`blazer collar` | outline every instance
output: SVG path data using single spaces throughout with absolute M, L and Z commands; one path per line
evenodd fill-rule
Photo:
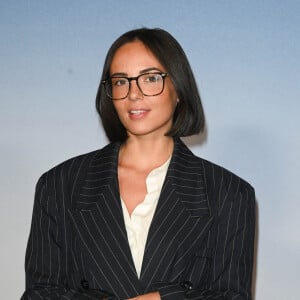
M 174 148 L 162 192 L 162 194 L 166 186 L 172 186 L 179 196 L 184 207 L 192 216 L 197 217 L 206 215 L 210 215 L 210 209 L 208 200 L 206 183 L 203 164 L 203 160 L 193 154 L 179 138 L 174 138 Z M 102 149 L 94 156 L 89 165 L 82 189 L 81 193 L 88 191 L 89 196 L 100 194 L 103 189 L 110 189 L 115 193 L 118 209 L 122 210 L 119 195 L 118 176 L 118 156 L 120 147 L 120 143 L 111 143 Z M 163 205 L 162 195 L 159 202 L 159 206 Z

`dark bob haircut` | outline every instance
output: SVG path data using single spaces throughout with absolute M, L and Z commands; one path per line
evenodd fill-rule
M 182 137 L 197 134 L 203 130 L 205 122 L 203 109 L 200 97 L 193 73 L 187 58 L 181 46 L 174 37 L 164 30 L 160 29 L 154 29 L 142 28 L 126 32 L 122 35 L 113 43 L 108 52 L 104 64 L 102 76 L 96 98 L 96 107 L 101 119 L 106 135 L 111 142 L 123 142 L 128 138 L 127 133 L 118 116 L 113 104 L 113 100 L 108 97 L 101 81 L 110 78 L 110 67 L 115 54 L 118 49 L 125 44 L 135 41 L 141 41 L 154 55 L 166 70 L 175 88 L 179 102 L 174 113 L 173 125 L 170 130 L 166 135 L 174 137 Z

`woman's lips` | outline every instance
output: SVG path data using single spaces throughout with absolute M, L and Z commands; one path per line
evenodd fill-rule
M 131 119 L 138 119 L 144 117 L 147 113 L 148 115 L 149 110 L 145 109 L 131 109 L 133 110 L 129 110 L 129 115 Z

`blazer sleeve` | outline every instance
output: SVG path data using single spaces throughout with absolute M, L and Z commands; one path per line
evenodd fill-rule
M 215 237 L 215 246 L 213 255 L 210 262 L 210 270 L 209 279 L 205 285 L 195 287 L 192 282 L 170 283 L 166 283 L 158 289 L 163 300 L 181 300 L 185 299 L 210 300 L 216 299 L 223 300 L 252 300 L 251 292 L 255 226 L 255 193 L 253 188 L 246 182 L 232 174 L 228 180 L 221 179 L 219 184 L 212 186 L 210 194 L 212 198 L 210 202 L 214 201 L 216 209 L 215 216 L 214 233 L 211 235 Z M 197 272 L 196 266 L 191 272 Z
M 43 175 L 38 182 L 36 188 L 31 228 L 27 246 L 25 263 L 26 279 L 26 289 L 21 299 L 22 300 L 60 299 L 85 300 L 113 299 L 115 297 L 110 297 L 104 292 L 93 290 L 84 291 L 84 288 L 75 288 L 72 284 L 68 282 L 68 271 L 67 245 L 68 241 L 67 237 L 64 214 L 65 214 L 64 208 L 59 205 L 56 197 L 57 193 L 61 195 L 58 190 L 60 186 L 53 184 L 55 177 L 48 172 Z

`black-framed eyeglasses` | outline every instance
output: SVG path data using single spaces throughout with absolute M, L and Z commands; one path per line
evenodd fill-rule
M 102 83 L 104 86 L 107 94 L 110 99 L 115 100 L 121 100 L 126 98 L 129 94 L 131 81 L 135 80 L 139 89 L 144 96 L 155 96 L 161 94 L 164 89 L 165 78 L 169 75 L 167 73 L 157 72 L 149 72 L 151 73 L 146 73 L 133 77 L 117 76 L 113 76 L 106 80 L 103 80 Z

